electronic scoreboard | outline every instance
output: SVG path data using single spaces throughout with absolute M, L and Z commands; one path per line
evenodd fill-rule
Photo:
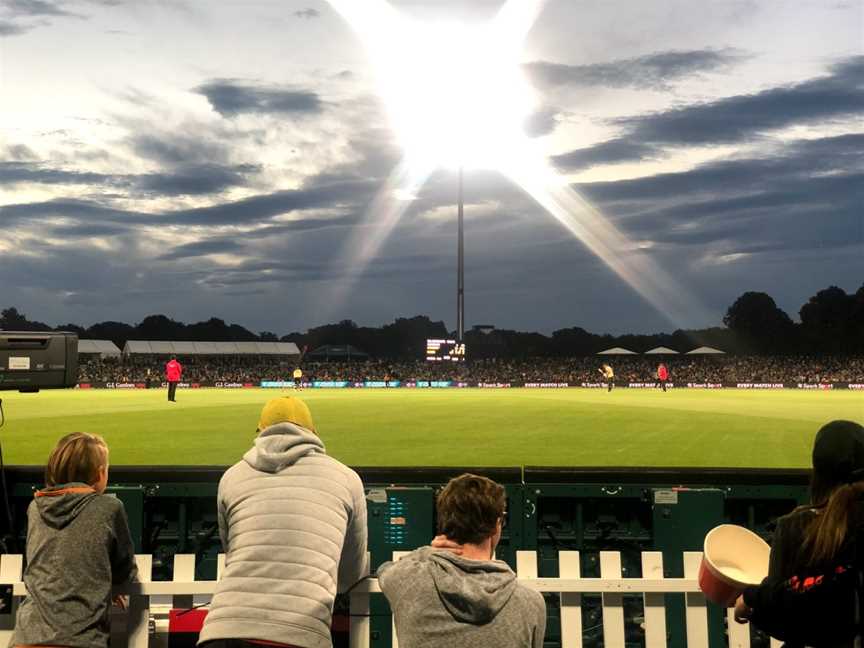
M 465 361 L 466 357 L 466 348 L 465 343 L 450 339 L 427 339 L 426 360 L 438 362 L 458 362 Z

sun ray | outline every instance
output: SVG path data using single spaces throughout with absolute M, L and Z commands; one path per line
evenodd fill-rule
M 360 35 L 376 69 L 380 91 L 405 155 L 370 205 L 340 262 L 359 276 L 377 254 L 410 203 L 398 200 L 396 194 L 413 195 L 439 166 L 497 169 L 509 177 L 671 322 L 708 321 L 707 309 L 674 277 L 629 240 L 612 222 L 565 181 L 522 130 L 525 119 L 535 107 L 533 92 L 521 69 L 523 42 L 544 7 L 545 0 L 506 0 L 491 23 L 471 26 L 439 23 L 422 24 L 408 19 L 383 0 L 329 0 L 331 4 Z M 341 303 L 354 280 L 344 282 L 330 303 Z
M 330 286 L 328 297 L 320 302 L 317 316 L 323 320 L 344 303 L 351 290 L 364 273 L 370 261 L 377 256 L 381 248 L 435 168 L 431 165 L 423 166 L 405 156 L 394 168 L 390 175 L 365 209 L 359 224 L 355 226 L 341 253 L 336 255 L 331 266 L 332 274 L 338 277 Z M 348 274 L 343 273 L 345 268 L 349 270 Z
M 524 155 L 513 157 L 514 162 L 500 170 L 528 194 L 638 293 L 672 322 L 681 322 L 697 318 L 710 322 L 710 316 L 698 298 L 670 273 L 653 260 L 564 179 L 533 146 L 527 138 L 520 147 Z

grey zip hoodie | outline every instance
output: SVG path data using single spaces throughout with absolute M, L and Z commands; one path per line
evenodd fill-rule
M 498 560 L 480 561 L 463 558 L 450 552 L 423 547 L 395 562 L 383 563 L 378 570 L 379 583 L 393 610 L 400 648 L 542 648 L 546 621 L 545 603 L 542 595 L 521 585 L 507 564 Z
M 347 589 L 366 574 L 366 505 L 364 489 L 357 473 L 325 454 L 323 443 L 313 432 L 290 423 L 281 423 L 262 430 L 242 460 L 227 470 L 220 481 L 218 497 L 219 529 L 227 559 L 198 643 L 219 639 L 250 639 L 270 641 L 308 648 L 331 648 L 330 622 L 336 592 Z
M 18 608 L 14 633 L 10 645 L 50 645 L 77 648 L 105 648 L 108 644 L 110 629 L 109 611 L 111 585 L 138 580 L 134 551 L 123 504 L 114 497 L 98 494 L 85 484 L 73 483 L 40 490 L 28 508 L 27 559 L 24 580 L 28 594 Z

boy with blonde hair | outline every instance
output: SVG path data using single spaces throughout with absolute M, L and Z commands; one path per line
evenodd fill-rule
M 83 433 L 73 433 L 62 437 L 49 457 L 45 472 L 46 487 L 38 492 L 29 507 L 26 556 L 28 560 L 23 579 L 29 593 L 18 608 L 12 646 L 32 646 L 107 647 L 110 630 L 111 585 L 138 580 L 132 541 L 124 508 L 119 499 L 103 495 L 107 485 L 109 462 L 108 447 L 100 436 Z

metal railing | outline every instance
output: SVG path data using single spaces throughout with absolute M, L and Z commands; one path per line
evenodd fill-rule
M 583 594 L 600 594 L 602 607 L 603 643 L 605 648 L 625 648 L 624 596 L 643 596 L 645 648 L 666 648 L 667 640 L 665 594 L 684 594 L 687 648 L 709 648 L 708 608 L 706 600 L 698 588 L 697 577 L 702 552 L 684 552 L 684 578 L 664 578 L 661 552 L 642 552 L 641 557 L 643 577 L 639 578 L 623 578 L 620 552 L 599 552 L 600 578 L 581 578 L 579 551 L 559 551 L 559 578 L 538 578 L 536 551 L 518 551 L 517 556 L 517 578 L 527 587 L 546 594 L 557 594 L 560 598 L 561 648 L 581 648 L 583 644 L 582 599 Z M 136 556 L 141 583 L 115 588 L 115 593 L 129 595 L 129 606 L 126 612 L 112 614 L 112 648 L 147 648 L 164 643 L 150 640 L 167 630 L 168 610 L 206 604 L 215 591 L 217 582 L 195 580 L 195 555 L 182 554 L 174 555 L 173 581 L 152 581 L 152 555 Z M 370 598 L 381 593 L 377 579 L 371 577 L 354 588 L 350 595 L 350 648 L 370 648 Z M 19 555 L 1 555 L 0 560 L 0 583 L 13 586 L 13 614 L 4 616 L 13 623 L 17 601 L 27 593 L 22 579 L 23 558 Z M 750 648 L 750 628 L 735 622 L 730 608 L 727 612 L 729 648 Z M 9 642 L 12 632 L 11 625 L 0 627 L 0 646 Z M 224 569 L 225 558 L 221 553 L 218 558 L 217 581 Z M 394 627 L 392 646 L 399 648 Z M 771 648 L 779 648 L 780 642 L 771 640 Z M 394 560 L 404 554 L 394 552 Z

